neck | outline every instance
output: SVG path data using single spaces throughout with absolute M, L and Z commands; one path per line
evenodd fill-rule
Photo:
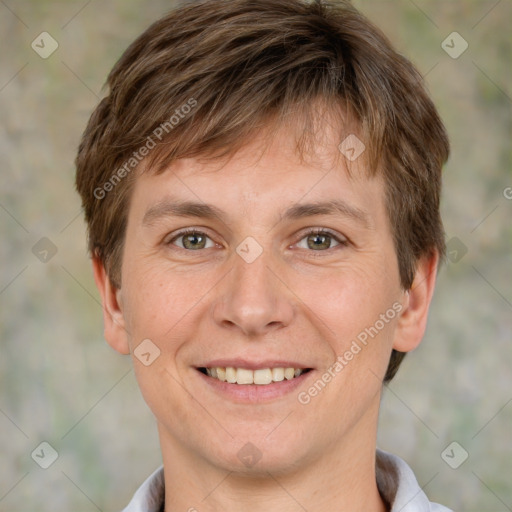
M 170 436 L 160 424 L 159 431 L 164 463 L 166 512 L 181 510 L 193 512 L 238 512 L 242 510 L 249 512 L 284 512 L 302 510 L 322 510 L 326 512 L 360 511 L 383 512 L 388 511 L 378 492 L 375 475 L 376 417 L 366 424 L 374 426 L 366 428 L 358 422 L 346 436 L 344 440 L 330 447 L 318 457 L 308 455 L 283 469 L 263 468 L 258 472 L 238 471 L 218 463 L 213 463 L 200 455 L 192 452 Z

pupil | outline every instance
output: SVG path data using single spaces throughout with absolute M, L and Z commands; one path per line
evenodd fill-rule
M 315 241 L 313 243 L 310 247 L 313 248 L 324 247 L 328 248 L 329 244 L 329 235 L 325 235 L 315 234 L 317 235 L 313 235 Z
M 200 241 L 203 237 L 199 235 L 195 234 L 188 234 L 186 238 L 187 245 L 191 245 L 193 247 L 191 248 L 196 248 L 200 245 L 201 241 Z

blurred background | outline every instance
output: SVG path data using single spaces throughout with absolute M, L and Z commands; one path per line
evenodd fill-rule
M 85 229 L 78 195 L 74 191 L 74 159 L 79 139 L 91 112 L 101 97 L 105 77 L 128 44 L 150 24 L 174 6 L 174 1 L 112 0 L 100 1 L 0 0 L 0 152 L 2 164 L 0 196 L 0 304 L 0 511 L 119 511 L 125 506 L 138 486 L 161 462 L 155 423 L 138 390 L 129 358 L 118 355 L 103 340 L 102 313 L 85 247 Z M 380 421 L 379 446 L 406 459 L 430 498 L 457 511 L 512 511 L 512 346 L 512 228 L 511 118 L 512 6 L 511 0 L 355 0 L 354 4 L 383 29 L 401 53 L 411 59 L 422 73 L 450 134 L 452 153 L 444 172 L 443 213 L 448 243 L 448 262 L 440 272 L 425 340 L 415 352 L 407 356 L 397 377 L 385 391 Z

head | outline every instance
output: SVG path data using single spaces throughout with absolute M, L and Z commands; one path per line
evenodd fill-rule
M 77 187 L 83 201 L 96 277 L 105 304 L 106 339 L 120 352 L 129 353 L 148 337 L 162 354 L 148 369 L 139 364 L 138 377 L 146 399 L 155 412 L 160 405 L 149 396 L 163 385 L 142 375 L 150 368 L 170 386 L 187 385 L 187 368 L 232 353 L 258 358 L 258 336 L 263 350 L 283 355 L 279 344 L 299 333 L 307 333 L 294 355 L 308 360 L 321 373 L 350 347 L 350 343 L 397 304 L 393 315 L 337 381 L 350 387 L 349 380 L 365 379 L 362 368 L 371 368 L 377 382 L 368 389 L 368 403 L 379 387 L 394 376 L 405 353 L 418 345 L 423 333 L 436 270 L 444 255 L 444 235 L 439 212 L 441 169 L 450 152 L 446 133 L 421 77 L 409 61 L 396 52 L 383 34 L 347 2 L 303 2 L 296 0 L 210 0 L 185 5 L 153 24 L 127 49 L 108 76 L 108 92 L 90 118 L 77 155 Z M 339 224 L 344 253 L 306 264 L 284 254 L 292 242 L 297 242 L 297 218 L 282 215 L 297 203 L 342 199 L 345 211 Z M 216 205 L 226 216 L 202 218 L 198 230 L 216 243 L 191 257 L 166 252 L 179 226 L 198 225 L 168 214 L 170 198 Z M 235 250 L 249 236 L 256 256 L 249 264 Z M 208 346 L 209 335 L 219 344 L 217 349 Z M 330 401 L 328 389 L 318 403 Z M 315 282 L 325 288 L 314 293 Z

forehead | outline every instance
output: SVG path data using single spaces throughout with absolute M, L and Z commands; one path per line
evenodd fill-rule
M 174 200 L 217 205 L 222 213 L 232 211 L 238 215 L 263 218 L 268 211 L 282 216 L 286 209 L 290 219 L 298 216 L 301 204 L 323 203 L 331 202 L 331 211 L 342 209 L 361 220 L 380 214 L 384 192 L 379 176 L 370 178 L 363 156 L 352 160 L 342 151 L 347 148 L 341 143 L 349 137 L 360 140 L 355 133 L 347 135 L 346 129 L 341 132 L 335 129 L 332 124 L 326 123 L 314 135 L 315 144 L 302 152 L 297 149 L 297 134 L 293 127 L 283 125 L 274 130 L 261 132 L 239 150 L 226 158 L 216 159 L 204 157 L 180 159 L 173 162 L 163 173 L 157 174 L 147 170 L 137 177 L 132 197 L 135 208 L 144 207 L 146 211 L 137 213 L 148 219 L 148 209 L 153 209 L 149 216 L 158 211 L 159 205 L 169 203 L 171 196 Z M 295 211 L 291 212 L 291 205 L 295 205 Z M 212 217 L 216 212 L 209 210 Z

